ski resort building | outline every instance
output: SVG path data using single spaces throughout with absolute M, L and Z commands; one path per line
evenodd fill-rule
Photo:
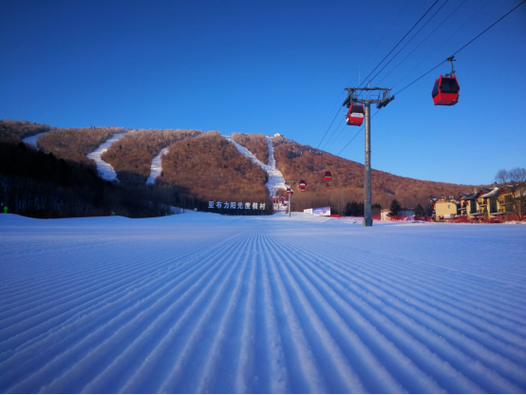
M 510 186 L 487 188 L 481 188 L 471 193 L 461 193 L 456 197 L 442 198 L 431 198 L 431 204 L 434 212 L 434 216 L 437 221 L 466 222 L 503 222 L 515 220 L 523 220 L 524 215 L 525 199 L 524 193 L 516 186 Z

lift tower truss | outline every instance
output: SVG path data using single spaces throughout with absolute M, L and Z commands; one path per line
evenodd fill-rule
M 385 106 L 394 99 L 394 96 L 389 96 L 390 88 L 379 88 L 344 88 L 348 92 L 348 96 L 342 106 L 350 107 L 351 103 L 359 103 L 364 104 L 365 110 L 365 155 L 364 178 L 364 213 L 363 226 L 372 226 L 373 222 L 372 217 L 372 203 L 371 180 L 371 144 L 370 135 L 371 131 L 370 116 L 370 105 L 376 103 L 378 110 Z

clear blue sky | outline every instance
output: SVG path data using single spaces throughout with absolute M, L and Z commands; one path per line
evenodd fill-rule
M 0 118 L 31 121 L 58 127 L 119 126 L 130 128 L 189 128 L 234 133 L 280 133 L 289 138 L 361 163 L 364 159 L 364 131 L 349 143 L 360 128 L 341 125 L 345 87 L 354 87 L 368 75 L 433 4 L 436 0 L 385 0 L 354 2 L 345 0 L 303 1 L 190 0 L 156 1 L 69 0 L 57 1 L 0 0 Z M 461 88 L 459 104 L 452 107 L 435 107 L 430 96 L 435 78 L 450 71 L 448 62 L 403 91 L 372 119 L 372 168 L 418 179 L 470 184 L 492 183 L 497 170 L 526 166 L 526 3 L 457 54 L 455 70 Z M 464 46 L 522 0 L 440 0 L 392 54 L 398 51 L 440 7 L 444 6 L 372 82 L 371 86 L 389 87 L 394 94 Z M 340 108 L 335 124 L 327 129 Z

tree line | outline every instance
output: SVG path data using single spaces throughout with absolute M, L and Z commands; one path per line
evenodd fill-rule
M 48 218 L 59 217 L 106 215 L 115 214 L 131 217 L 144 217 L 165 215 L 171 212 L 171 196 L 161 189 L 132 188 L 106 181 L 100 178 L 91 166 L 58 158 L 52 153 L 45 153 L 21 143 L 17 145 L 8 143 L 0 143 L 0 202 L 9 212 L 34 217 Z
M 33 136 L 37 134 L 48 132 L 56 128 L 49 126 L 25 121 L 11 120 L 4 120 L 6 119 L 0 121 L 0 142 L 7 143 L 18 144 L 22 140 L 27 137 Z

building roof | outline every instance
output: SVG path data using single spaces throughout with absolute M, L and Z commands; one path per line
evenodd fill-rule
M 461 200 L 471 200 L 477 197 L 477 192 L 473 192 L 475 193 L 465 194 L 461 194 L 458 196 L 462 196 L 458 199 Z
M 480 196 L 482 198 L 488 198 L 499 195 L 500 189 L 499 187 L 495 187 L 494 189 L 489 192 L 485 194 Z
M 470 200 L 475 199 L 482 196 L 479 195 L 483 195 L 488 193 L 492 191 L 492 189 L 490 188 L 482 188 L 472 193 L 468 194 L 463 193 L 459 194 L 459 196 L 458 200 Z

